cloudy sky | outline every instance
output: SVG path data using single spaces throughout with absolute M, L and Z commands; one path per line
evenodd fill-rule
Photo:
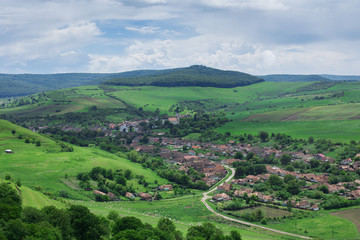
M 360 0 L 354 0 L 0 0 L 0 73 L 48 73 L 71 72 L 120 72 L 139 69 L 162 69 L 187 66 L 199 64 L 222 69 L 240 71 L 258 75 L 277 73 L 308 74 L 312 73 L 347 74 L 360 74 Z

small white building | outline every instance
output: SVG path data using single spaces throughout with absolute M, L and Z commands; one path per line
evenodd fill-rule
M 5 152 L 6 153 L 12 153 L 14 152 L 10 149 L 6 149 Z

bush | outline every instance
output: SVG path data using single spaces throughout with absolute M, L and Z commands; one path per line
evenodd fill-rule
M 69 198 L 69 193 L 65 190 L 61 190 L 59 193 L 59 197 L 65 198 Z
M 116 220 L 119 216 L 118 212 L 117 212 L 113 210 L 112 210 L 110 211 L 109 212 L 107 218 L 110 220 Z
M 10 174 L 8 172 L 5 176 L 5 180 L 6 180 L 10 181 L 12 178 Z
M 263 225 L 266 225 L 267 224 L 267 220 L 265 218 L 261 218 L 263 219 L 259 222 Z

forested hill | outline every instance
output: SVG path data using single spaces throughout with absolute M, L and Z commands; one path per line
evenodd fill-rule
M 273 82 L 311 82 L 328 81 L 332 81 L 331 79 L 318 75 L 298 75 L 280 74 L 275 74 L 273 75 L 259 76 L 266 81 Z
M 233 71 L 226 71 L 202 66 L 197 65 L 186 68 L 180 68 L 176 69 L 162 70 L 147 72 L 147 74 L 141 74 L 134 76 L 112 75 L 115 77 L 104 82 L 105 85 L 134 86 L 148 86 L 171 87 L 194 86 L 208 87 L 229 88 L 240 86 L 245 86 L 264 81 L 264 79 L 244 73 Z
M 111 74 L 87 73 L 65 73 L 63 74 L 0 74 L 0 82 L 1 86 L 0 91 L 0 98 L 9 97 L 22 96 L 41 92 L 56 89 L 66 88 L 87 85 L 97 85 L 103 81 L 106 76 Z

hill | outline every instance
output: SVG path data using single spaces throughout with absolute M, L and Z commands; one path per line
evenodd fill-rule
M 160 184 L 164 184 L 169 181 L 161 178 L 154 172 L 149 169 L 144 169 L 140 164 L 134 163 L 129 160 L 107 152 L 94 147 L 81 147 L 73 146 L 73 152 L 68 152 L 62 151 L 61 142 L 54 141 L 44 136 L 40 135 L 4 120 L 0 120 L 0 148 L 1 170 L 0 178 L 3 179 L 7 173 L 15 180 L 20 179 L 23 185 L 32 189 L 37 189 L 45 193 L 58 195 L 60 191 L 68 191 L 70 198 L 81 199 L 89 199 L 91 192 L 86 192 L 82 191 L 77 187 L 76 180 L 76 175 L 81 172 L 89 171 L 93 168 L 99 166 L 107 169 L 120 170 L 130 170 L 133 175 L 142 175 L 150 184 L 156 181 Z M 142 189 L 135 178 L 128 182 L 135 188 Z M 5 149 L 10 149 L 15 153 L 11 154 L 5 153 Z M 26 143 L 25 139 L 30 139 L 30 143 Z M 40 145 L 34 143 L 39 141 Z
M 22 96 L 41 92 L 56 89 L 66 88 L 78 86 L 89 85 L 96 85 L 104 81 L 104 77 L 109 74 L 89 73 L 66 73 L 64 74 L 0 74 L 0 82 L 1 86 L 0 91 L 0 98 Z
M 336 75 L 322 74 L 321 76 L 331 80 L 338 81 L 360 81 L 360 76 L 356 75 Z
M 326 81 L 330 81 L 332 80 L 323 76 L 317 75 L 297 75 L 279 74 L 275 74 L 273 75 L 259 76 L 266 81 L 273 82 L 309 82 Z
M 143 72 L 138 72 L 137 76 L 135 75 L 127 77 L 120 75 L 118 76 L 114 75 L 114 78 L 104 82 L 105 85 L 128 86 L 147 86 L 170 87 L 175 87 L 196 86 L 207 87 L 230 88 L 249 85 L 263 81 L 262 79 L 248 74 L 234 71 L 227 71 L 196 65 L 186 68 L 182 68 L 167 70 L 151 71 L 146 74 Z

